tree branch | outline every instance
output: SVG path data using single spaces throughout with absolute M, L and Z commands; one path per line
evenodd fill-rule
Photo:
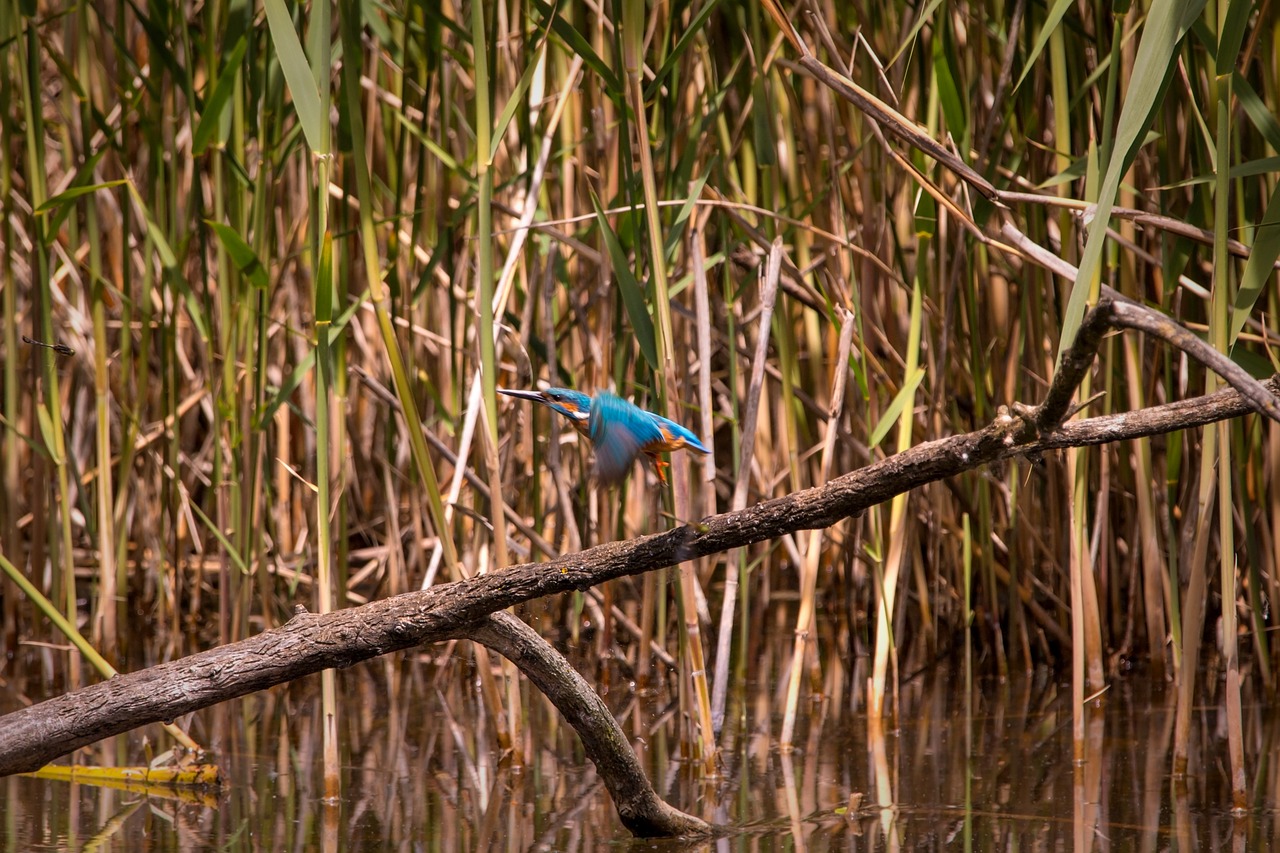
M 1252 408 L 1236 391 L 1229 389 L 1210 395 L 1133 412 L 1070 422 L 1044 436 L 1019 417 L 1005 414 L 983 430 L 928 442 L 812 488 L 663 533 L 603 545 L 546 563 L 522 565 L 324 615 L 301 612 L 284 625 L 251 638 L 99 683 L 0 717 L 0 775 L 31 771 L 80 747 L 151 722 L 160 722 L 328 668 L 342 668 L 380 655 L 442 640 L 474 636 L 475 626 L 492 613 L 536 598 L 587 588 L 612 579 L 674 565 L 682 561 L 760 542 L 802 529 L 824 528 L 906 491 L 995 462 L 1068 447 L 1103 444 L 1199 426 L 1247 414 Z M 1279 375 L 1266 383 L 1272 394 L 1280 390 Z
M 497 611 L 473 628 L 471 637 L 511 660 L 552 702 L 578 733 L 588 756 L 596 766 L 623 823 L 632 834 L 641 837 L 663 837 L 705 835 L 712 831 L 704 821 L 676 809 L 661 799 L 654 790 L 621 728 L 601 698 L 569 662 L 532 628 L 505 611 Z

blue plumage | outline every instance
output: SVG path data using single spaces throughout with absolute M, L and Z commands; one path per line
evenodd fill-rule
M 618 482 L 628 474 L 635 459 L 643 453 L 650 459 L 660 480 L 665 483 L 665 469 L 668 465 L 657 454 L 687 448 L 704 454 L 711 453 L 694 433 L 676 422 L 643 409 L 607 391 L 600 392 L 593 398 L 579 391 L 562 388 L 550 388 L 543 391 L 499 389 L 505 395 L 531 400 L 547 406 L 570 420 L 571 424 L 592 443 L 595 454 L 595 471 L 598 481 L 606 485 Z
M 600 392 L 593 398 L 590 409 L 589 432 L 595 453 L 595 472 L 599 481 L 605 484 L 617 483 L 626 476 L 635 460 L 645 448 L 662 442 L 665 437 L 650 413 L 608 392 Z

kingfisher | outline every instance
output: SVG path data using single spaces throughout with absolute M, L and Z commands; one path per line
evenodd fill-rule
M 615 483 L 626 477 L 639 453 L 644 453 L 651 462 L 660 481 L 667 485 L 665 470 L 670 464 L 657 455 L 686 448 L 704 454 L 711 453 L 694 433 L 676 422 L 641 408 L 607 391 L 598 392 L 594 397 L 580 391 L 564 388 L 549 388 L 541 391 L 500 389 L 498 393 L 539 403 L 567 418 L 576 430 L 592 443 L 595 455 L 595 472 L 598 480 L 606 485 Z

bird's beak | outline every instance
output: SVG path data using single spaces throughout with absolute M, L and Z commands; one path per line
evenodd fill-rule
M 501 394 L 513 397 L 531 400 L 537 402 L 545 402 L 545 399 L 541 392 L 533 390 L 521 390 L 497 388 L 497 392 Z

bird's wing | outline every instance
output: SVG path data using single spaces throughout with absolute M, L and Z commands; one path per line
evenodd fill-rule
M 624 478 L 629 472 L 635 459 L 647 444 L 663 441 L 663 434 L 647 412 L 608 392 L 601 392 L 592 400 L 590 422 L 590 435 L 595 455 L 595 470 L 598 480 L 606 486 Z
M 710 453 L 709 449 L 703 444 L 696 434 L 678 423 L 656 414 L 648 413 L 662 434 L 665 444 L 674 449 L 678 449 L 686 447 L 704 454 Z

